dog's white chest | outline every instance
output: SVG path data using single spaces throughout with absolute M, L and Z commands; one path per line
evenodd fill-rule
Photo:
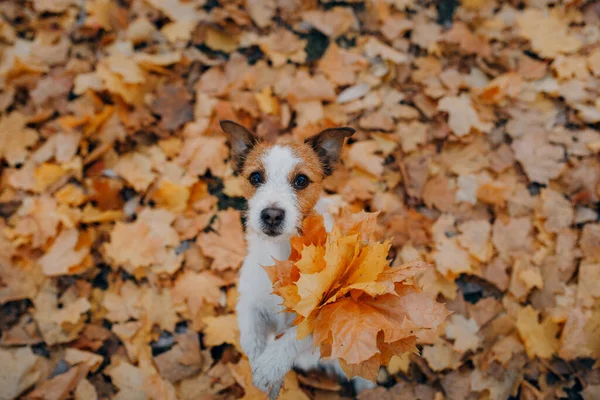
M 276 330 L 282 329 L 286 327 L 287 323 L 286 313 L 280 313 L 283 309 L 281 306 L 282 299 L 278 296 L 272 294 L 272 284 L 268 276 L 263 267 L 274 265 L 274 259 L 279 260 L 287 260 L 290 254 L 291 248 L 288 241 L 282 241 L 277 243 L 260 240 L 249 235 L 248 240 L 249 248 L 249 252 L 242 266 L 239 277 L 238 288 L 240 295 L 240 300 L 251 302 L 255 308 L 260 310 L 264 315 L 269 317 L 271 323 L 275 325 Z

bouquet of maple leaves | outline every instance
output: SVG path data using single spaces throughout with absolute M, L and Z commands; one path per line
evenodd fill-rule
M 291 238 L 291 254 L 288 260 L 275 262 L 273 266 L 265 268 L 274 288 L 273 293 L 281 297 L 286 311 L 296 313 L 297 339 L 301 340 L 312 333 L 315 347 L 319 346 L 321 358 L 337 358 L 349 377 L 360 376 L 375 381 L 380 366 L 388 364 L 392 356 L 417 351 L 416 345 L 419 340 L 431 341 L 437 334 L 437 330 L 449 314 L 444 305 L 437 302 L 432 295 L 422 292 L 414 283 L 415 276 L 431 266 L 421 261 L 413 261 L 400 266 L 390 267 L 387 258 L 391 241 L 379 242 L 374 239 L 377 213 L 355 213 L 343 212 L 337 220 L 331 232 L 327 233 L 322 215 L 311 215 L 303 221 L 303 235 Z

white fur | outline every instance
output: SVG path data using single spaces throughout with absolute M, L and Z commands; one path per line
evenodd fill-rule
M 282 312 L 281 297 L 272 294 L 272 285 L 263 267 L 273 265 L 273 259 L 288 260 L 291 251 L 289 240 L 297 231 L 301 216 L 297 206 L 296 196 L 288 181 L 289 172 L 302 160 L 296 158 L 289 147 L 275 146 L 264 154 L 262 160 L 266 174 L 265 181 L 249 201 L 247 235 L 248 253 L 241 269 L 238 283 L 239 297 L 237 311 L 241 345 L 249 359 L 253 373 L 253 382 L 255 386 L 270 394 L 270 398 L 276 398 L 286 373 L 294 366 L 303 370 L 325 367 L 339 376 L 346 378 L 337 361 L 320 363 L 318 350 L 314 351 L 312 336 L 302 341 L 296 341 L 296 328 L 291 326 L 294 315 Z M 260 215 L 262 209 L 273 206 L 284 209 L 286 214 L 282 234 L 274 238 L 262 233 Z M 323 212 L 327 207 L 321 200 L 314 209 L 324 215 L 327 229 L 330 230 L 333 222 L 331 215 Z M 375 386 L 371 382 L 358 378 L 354 383 L 357 390 Z M 283 336 L 276 340 L 274 338 L 282 332 Z

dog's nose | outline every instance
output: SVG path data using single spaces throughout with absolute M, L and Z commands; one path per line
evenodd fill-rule
M 269 207 L 271 208 L 266 208 L 262 210 L 261 214 L 261 218 L 265 225 L 271 228 L 274 228 L 280 225 L 283 221 L 285 214 L 285 210 L 279 208 Z

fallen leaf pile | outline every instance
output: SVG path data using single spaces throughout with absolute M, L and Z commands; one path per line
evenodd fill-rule
M 349 377 L 360 375 L 375 382 L 381 365 L 388 365 L 393 356 L 401 357 L 405 353 L 417 353 L 417 339 L 425 340 L 437 337 L 437 330 L 449 314 L 442 304 L 436 302 L 432 294 L 422 292 L 414 283 L 414 277 L 429 267 L 424 262 L 414 261 L 389 269 L 387 257 L 391 242 L 377 242 L 372 237 L 376 222 L 376 213 L 368 214 L 363 212 L 355 214 L 344 213 L 338 220 L 330 235 L 326 233 L 323 217 L 318 215 L 308 217 L 303 223 L 304 235 L 291 238 L 292 252 L 289 260 L 275 262 L 274 266 L 264 268 L 274 286 L 274 293 L 280 296 L 287 311 L 297 314 L 294 324 L 298 325 L 297 339 L 302 340 L 312 333 L 316 349 L 320 347 L 321 357 L 337 359 Z
M 301 140 L 331 126 L 351 126 L 357 130 L 343 150 L 339 167 L 324 183 L 329 211 L 377 212 L 372 243 L 388 243 L 392 270 L 418 258 L 433 266 L 405 279 L 453 312 L 437 331 L 417 341 L 418 352 L 395 356 L 377 374 L 378 389 L 360 394 L 361 399 L 599 399 L 600 393 L 600 7 L 598 2 L 537 0 L 514 1 L 330 0 L 25 0 L 0 3 L 0 397 L 34 399 L 206 399 L 257 398 L 249 366 L 240 349 L 235 311 L 237 274 L 246 253 L 243 223 L 242 179 L 231 171 L 227 139 L 218 126 L 219 120 L 236 120 L 267 141 Z M 288 374 L 281 398 L 352 398 L 352 387 L 318 372 Z M 392 289 L 375 284 L 343 295 L 343 302 L 354 307 L 353 294 Z M 314 300 L 302 302 L 305 324 L 310 323 Z M 344 337 L 332 326 L 331 349 Z

